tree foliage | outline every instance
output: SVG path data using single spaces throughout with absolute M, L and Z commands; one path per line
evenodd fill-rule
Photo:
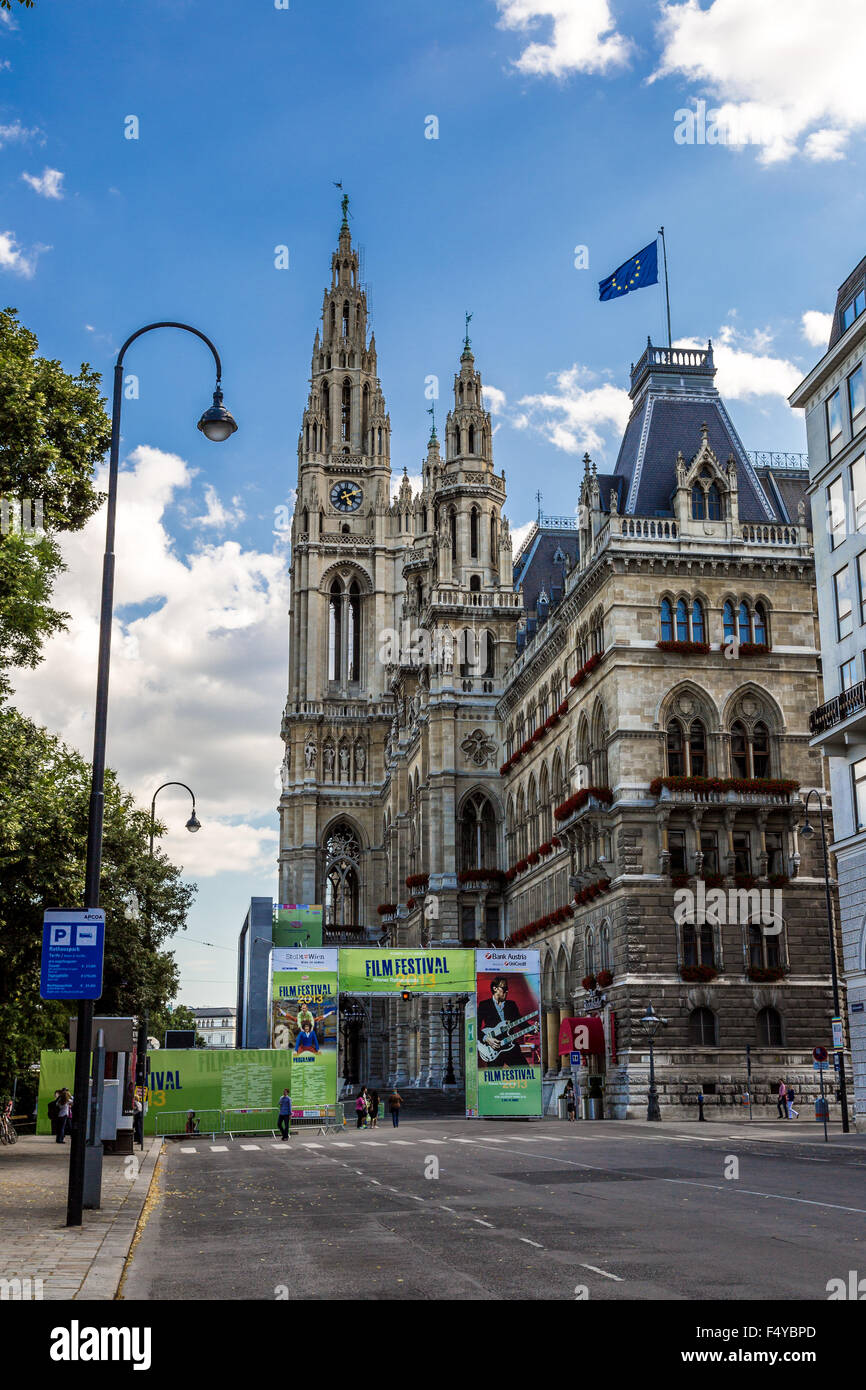
M 41 1049 L 67 1045 L 69 1006 L 40 1000 L 39 992 L 43 910 L 82 903 L 91 767 L 81 756 L 13 708 L 0 708 L 0 1037 L 0 1090 L 38 1058 Z M 179 872 L 158 849 L 151 860 L 148 851 L 150 812 L 138 808 L 110 770 L 106 772 L 103 850 L 100 901 L 106 912 L 106 942 L 103 993 L 97 1004 L 98 1013 L 128 1015 L 149 1012 L 155 1017 L 178 988 L 178 967 L 166 944 L 184 924 L 196 887 L 182 883 Z
M 4 667 L 38 664 L 45 639 L 64 626 L 68 616 L 50 606 L 54 580 L 64 566 L 56 536 L 81 529 L 103 500 L 93 485 L 93 473 L 110 444 L 111 425 L 100 390 L 100 376 L 84 363 L 76 376 L 65 373 L 59 362 L 36 356 L 39 341 L 19 322 L 15 309 L 0 310 L 0 497 L 11 510 L 0 533 L 0 694 L 9 686 Z M 41 505 L 45 532 L 35 536 L 8 527 L 10 519 L 22 502 L 30 502 L 30 518 L 35 524 L 37 503 Z

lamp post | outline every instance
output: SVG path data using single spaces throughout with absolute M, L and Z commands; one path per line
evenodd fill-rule
M 439 1010 L 439 1017 L 448 1038 L 448 1054 L 446 1074 L 443 1080 L 443 1085 L 457 1085 L 453 1061 L 453 1035 L 458 1025 L 462 1010 L 450 998 L 446 1005 Z
M 143 1148 L 144 1092 L 147 1072 L 146 1066 L 148 1017 L 144 1012 L 139 1021 L 136 1085 L 141 1088 L 142 1098 L 142 1120 L 139 1146 Z M 151 810 L 149 844 L 149 856 L 152 861 L 154 854 L 155 822 L 155 813 L 156 799 L 160 791 L 169 786 L 180 786 L 190 793 L 192 801 L 192 813 L 185 826 L 190 833 L 195 833 L 202 827 L 196 815 L 194 794 L 186 784 L 172 781 L 160 785 L 152 797 Z M 148 902 L 145 924 L 145 948 L 150 951 L 152 942 L 151 932 L 152 920 L 150 901 Z
M 639 1021 L 648 1040 L 650 1052 L 650 1071 L 647 1116 L 647 1121 L 661 1121 L 658 1097 L 655 1085 L 654 1058 L 654 1041 L 659 1028 L 667 1025 L 668 1020 L 656 1014 L 651 1003 L 649 1003 L 645 1014 Z
M 180 329 L 199 337 L 210 349 L 216 363 L 216 382 L 212 406 L 203 412 L 197 427 L 213 442 L 225 441 L 238 427 L 222 403 L 221 364 L 218 352 L 207 336 L 189 325 L 172 321 L 148 324 L 131 335 L 121 347 L 114 367 L 112 422 L 106 524 L 106 540 L 103 562 L 91 790 L 89 804 L 85 875 L 84 909 L 99 907 L 104 803 L 104 781 L 115 559 L 114 551 L 121 415 L 123 395 L 123 360 L 128 347 L 144 333 L 167 327 Z M 93 1000 L 83 1000 L 79 1002 L 74 1085 L 76 1100 L 73 1113 L 67 1207 L 67 1226 L 80 1226 L 82 1221 L 86 1150 L 85 1146 L 90 1047 L 94 1010 Z
M 807 840 L 815 833 L 808 817 L 809 800 L 814 795 L 818 802 L 821 831 L 826 909 L 829 941 L 834 1014 L 841 1019 L 839 984 L 836 957 L 833 916 L 829 879 L 828 856 L 824 818 L 824 809 L 820 793 L 814 788 L 810 788 L 804 800 L 804 822 L 799 828 L 799 835 Z M 849 1121 L 844 1056 L 844 1049 L 837 1054 L 839 1066 L 839 1094 L 843 1133 L 849 1133 Z

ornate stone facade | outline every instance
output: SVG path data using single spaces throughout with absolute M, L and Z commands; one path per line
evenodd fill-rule
M 600 476 L 586 459 L 576 524 L 538 525 L 513 566 L 503 478 L 493 472 L 491 425 L 468 336 L 458 365 L 442 454 L 434 426 L 415 495 L 405 474 L 392 502 L 388 418 L 350 233 L 344 220 L 313 352 L 311 388 L 299 443 L 298 500 L 293 526 L 289 688 L 282 729 L 286 750 L 281 801 L 280 900 L 326 903 L 326 941 L 416 945 L 519 941 L 542 950 L 545 1064 L 550 1085 L 567 1072 L 556 1047 L 561 1019 L 595 1009 L 604 1014 L 607 1050 L 579 1080 L 604 1092 L 607 1114 L 638 1115 L 646 1105 L 647 1051 L 637 1022 L 649 1001 L 670 1020 L 656 1047 L 663 1113 L 694 1106 L 697 1090 L 731 1105 L 746 1088 L 746 1048 L 751 1049 L 753 1099 L 764 1106 L 784 1073 L 804 1100 L 813 1083 L 809 1050 L 826 1037 L 830 995 L 822 883 L 813 850 L 798 843 L 799 786 L 822 785 L 821 757 L 808 748 L 808 713 L 820 700 L 812 552 L 801 501 L 806 478 L 754 470 L 714 387 L 712 354 L 648 348 L 632 375 L 633 410 L 614 474 Z M 376 1084 L 441 1085 L 445 1044 L 434 1001 L 358 1004 L 348 1071 Z M 782 893 L 782 931 L 769 935 L 741 922 L 707 926 L 673 917 L 677 885 L 697 890 L 697 877 L 726 891 L 775 888 Z

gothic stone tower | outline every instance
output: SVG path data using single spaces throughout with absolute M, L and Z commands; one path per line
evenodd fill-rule
M 353 929 L 375 921 L 376 882 L 383 880 L 379 803 L 393 703 L 378 656 L 381 631 L 394 626 L 396 601 L 403 588 L 399 536 L 393 536 L 394 520 L 390 508 L 390 423 L 377 373 L 375 337 L 367 338 L 367 304 L 345 209 L 313 350 L 310 391 L 299 438 L 297 500 L 292 529 L 291 599 L 288 695 L 282 726 L 285 747 L 280 808 L 280 901 L 324 903 L 332 927 Z

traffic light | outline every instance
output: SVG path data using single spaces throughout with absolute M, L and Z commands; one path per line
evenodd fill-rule
M 404 1002 L 410 1001 L 413 997 L 411 992 L 404 990 L 401 997 Z

